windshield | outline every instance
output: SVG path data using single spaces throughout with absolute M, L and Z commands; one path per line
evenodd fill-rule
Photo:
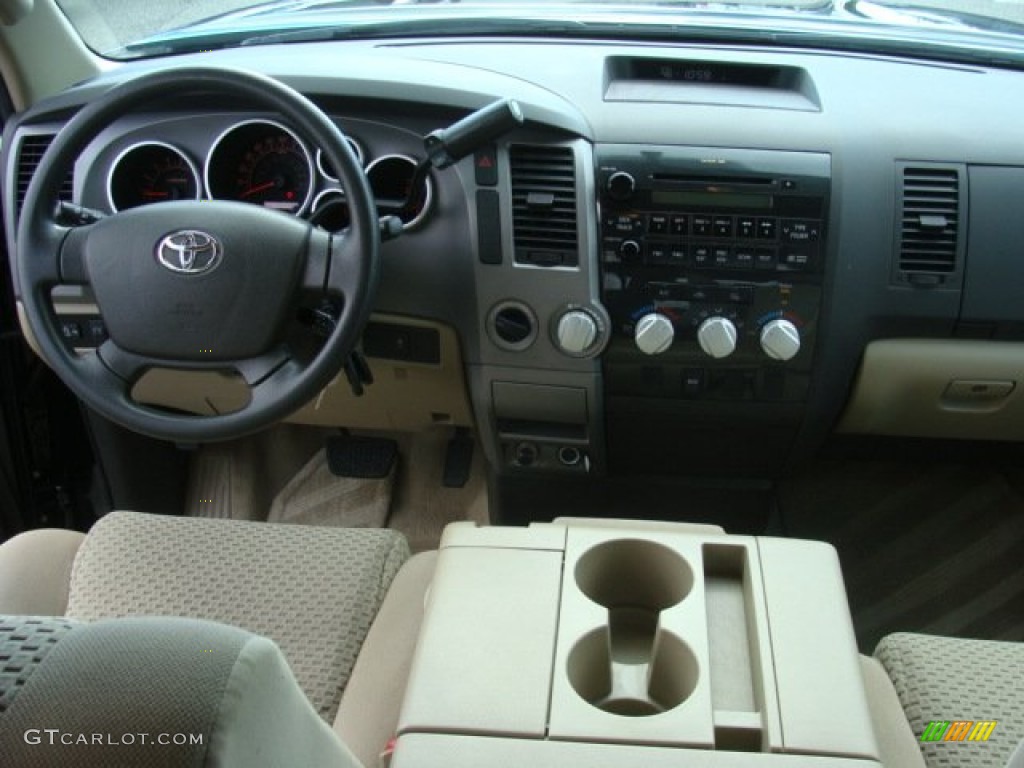
M 272 42 L 409 35 L 542 33 L 548 35 L 602 36 L 612 30 L 620 37 L 657 35 L 682 39 L 726 38 L 739 31 L 758 40 L 805 44 L 816 35 L 820 42 L 837 35 L 879 40 L 901 39 L 918 45 L 932 41 L 982 49 L 992 46 L 1024 56 L 1024 0 L 772 0 L 627 2 L 518 0 L 288 0 L 255 3 L 250 0 L 166 0 L 142 3 L 132 0 L 56 0 L 88 46 L 101 55 L 118 60 Z M 796 32 L 800 39 L 778 38 L 776 31 Z

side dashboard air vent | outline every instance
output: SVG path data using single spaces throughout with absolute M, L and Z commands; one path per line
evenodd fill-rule
M 901 168 L 898 199 L 900 228 L 898 238 L 897 279 L 901 282 L 908 282 L 920 285 L 943 285 L 954 281 L 961 271 L 963 243 L 962 232 L 965 202 L 962 192 L 963 170 L 955 166 L 906 165 Z
M 513 206 L 513 235 L 516 263 L 548 267 L 578 265 L 578 246 L 575 160 L 573 148 L 515 145 L 510 148 L 510 169 Z
M 39 165 L 43 156 L 55 137 L 55 134 L 34 134 L 24 136 L 21 140 L 17 164 L 16 187 L 16 212 L 19 217 L 31 179 Z M 71 202 L 73 194 L 73 176 L 70 172 L 63 181 L 59 194 L 59 199 Z

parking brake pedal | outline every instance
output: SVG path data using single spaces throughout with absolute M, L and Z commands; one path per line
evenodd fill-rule
M 326 446 L 327 463 L 330 470 L 335 476 L 369 479 L 377 479 L 387 477 L 391 472 L 397 460 L 398 452 L 396 441 L 384 438 L 345 436 L 336 436 L 328 439 Z

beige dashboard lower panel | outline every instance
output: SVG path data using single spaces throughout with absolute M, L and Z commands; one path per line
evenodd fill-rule
M 994 440 L 1019 440 L 1024 438 L 1024 343 L 971 340 L 889 339 L 871 342 L 866 349 L 849 403 L 838 427 L 839 432 L 900 436 Z
M 422 319 L 388 314 L 373 314 L 370 320 L 438 330 L 440 340 L 440 363 L 436 365 L 401 362 L 376 358 L 367 359 L 375 380 L 359 398 L 353 395 L 342 373 L 316 398 L 285 421 L 318 426 L 415 431 L 438 425 L 473 426 L 473 419 L 465 382 L 463 363 L 456 333 L 450 326 Z M 214 372 L 195 372 L 161 369 L 147 372 L 133 388 L 132 397 L 139 402 L 204 415 L 230 412 L 245 405 L 249 398 L 247 386 L 237 377 Z M 96 306 L 91 302 L 62 298 L 56 306 L 57 314 L 98 314 Z M 41 354 L 22 306 L 18 301 L 17 310 L 22 331 L 34 352 Z

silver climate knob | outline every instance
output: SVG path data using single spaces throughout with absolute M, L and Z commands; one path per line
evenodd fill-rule
M 737 344 L 737 331 L 735 325 L 729 319 L 718 316 L 714 316 L 705 320 L 698 328 L 697 337 L 701 349 L 712 358 L 721 359 L 729 356 L 735 351 Z
M 801 339 L 799 331 L 795 325 L 788 320 L 779 318 L 771 321 L 764 326 L 760 335 L 760 343 L 764 353 L 775 360 L 788 361 L 797 355 L 801 346 Z
M 593 316 L 584 310 L 571 310 L 564 313 L 559 320 L 556 329 L 556 338 L 559 348 L 564 352 L 571 355 L 579 355 L 585 353 L 596 341 L 599 331 L 598 325 Z
M 634 338 L 636 345 L 641 352 L 650 355 L 655 355 L 665 352 L 672 344 L 674 337 L 674 328 L 671 321 L 664 315 L 654 312 L 643 316 L 636 324 Z

